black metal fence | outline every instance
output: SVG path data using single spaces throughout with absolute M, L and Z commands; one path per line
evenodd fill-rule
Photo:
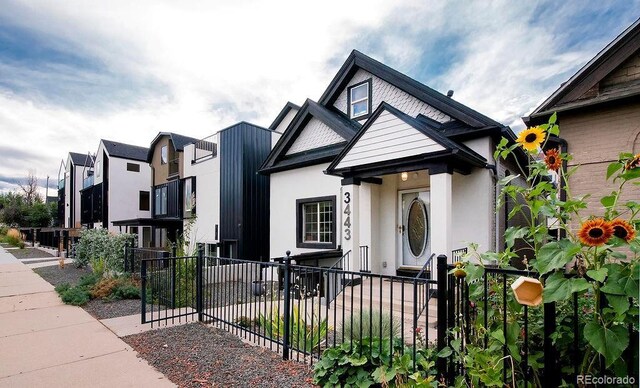
M 353 344 L 366 338 L 377 337 L 390 341 L 379 341 L 378 346 L 396 346 L 388 351 L 392 354 L 397 350 L 397 343 L 402 343 L 401 352 L 418 350 L 435 340 L 436 305 L 428 300 L 436 286 L 435 280 L 374 274 L 334 267 L 328 268 L 292 264 L 293 258 L 287 255 L 282 262 L 259 262 L 236 259 L 207 257 L 201 248 L 196 257 L 149 257 L 141 259 L 142 303 L 142 323 L 188 319 L 205 321 L 283 354 L 284 359 L 302 360 L 312 363 L 320 357 L 324 349 L 345 343 Z M 342 290 L 330 300 L 331 290 Z
M 595 306 L 586 306 L 586 299 L 578 297 L 578 293 L 574 293 L 571 303 L 547 303 L 534 307 L 518 304 L 510 287 L 518 277 L 527 277 L 537 279 L 539 275 L 534 272 L 485 266 L 483 275 L 476 282 L 467 282 L 464 277 L 455 275 L 455 265 L 438 263 L 439 280 L 437 289 L 447 297 L 438 299 L 438 343 L 440 348 L 445 344 L 454 350 L 449 357 L 439 359 L 439 370 L 450 384 L 456 376 L 463 376 L 470 383 L 468 362 L 463 362 L 461 357 L 470 355 L 469 349 L 474 348 L 476 352 L 501 351 L 501 355 L 495 364 L 483 367 L 499 371 L 504 385 L 513 386 L 523 382 L 532 386 L 560 386 L 563 382 L 576 383 L 581 369 L 586 344 L 580 328 L 581 315 Z M 629 376 L 638 376 L 638 331 L 629 324 L 630 344 L 625 357 L 626 371 Z M 600 372 L 604 374 L 606 370 L 601 360 Z
M 415 369 L 416 351 L 429 347 L 441 353 L 446 348 L 452 351 L 436 360 L 438 379 L 448 384 L 461 375 L 470 382 L 470 367 L 465 361 L 472 350 L 487 354 L 499 354 L 497 362 L 481 368 L 497 370 L 504 385 L 515 386 L 525 381 L 534 386 L 559 386 L 562 380 L 575 383 L 584 344 L 579 328 L 580 302 L 576 294 L 572 303 L 560 306 L 553 303 L 531 308 L 516 303 L 509 287 L 518 276 L 537 277 L 533 272 L 485 267 L 483 275 L 471 284 L 454 274 L 455 266 L 447 262 L 447 256 L 438 256 L 436 274 L 432 255 L 417 277 L 392 276 L 350 270 L 350 251 L 329 268 L 294 264 L 294 258 L 287 256 L 280 262 L 261 262 L 205 256 L 201 246 L 197 256 L 181 257 L 167 255 L 140 257 L 142 289 L 142 323 L 189 319 L 207 322 L 283 354 L 283 358 L 314 363 L 325 349 L 346 343 L 353 349 L 357 342 L 375 337 L 384 340 L 377 342 L 377 346 L 389 346 L 389 354 L 412 352 Z M 634 330 L 627 360 L 630 373 L 637 373 L 637 331 Z M 566 331 L 561 339 L 557 331 L 561 325 Z

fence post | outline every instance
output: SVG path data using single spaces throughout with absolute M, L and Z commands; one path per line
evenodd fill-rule
M 290 340 L 289 335 L 290 337 L 290 263 L 291 259 L 290 255 L 291 251 L 286 251 L 286 256 L 284 259 L 284 321 L 283 350 L 283 360 L 289 360 L 290 354 L 290 346 L 289 342 Z
M 198 321 L 201 322 L 203 321 L 203 271 L 202 271 L 204 252 L 204 248 L 203 244 L 199 243 L 198 244 L 196 263 L 196 308 L 198 316 Z
M 147 288 L 146 286 L 147 278 L 147 262 L 143 259 L 141 262 L 141 323 L 144 324 L 146 323 L 146 300 L 147 296 L 146 292 Z
M 553 334 L 556 330 L 556 305 L 555 301 L 550 303 L 544 303 L 544 316 L 543 320 L 544 324 L 544 342 L 543 346 L 544 352 L 544 367 L 543 386 L 560 386 L 560 380 L 559 369 L 556 363 L 557 359 L 556 349 L 552 339 Z
M 124 250 L 124 269 L 125 273 L 128 272 L 133 272 L 133 270 L 130 266 L 129 255 L 130 253 L 129 248 L 130 250 L 129 243 L 130 243 L 128 239 L 126 241 L 125 239 Z
M 442 254 L 437 257 L 437 350 L 439 352 L 447 346 L 447 331 L 448 327 L 447 322 L 447 297 L 448 293 L 447 288 L 448 281 L 447 266 L 447 256 Z M 442 357 L 437 357 L 437 371 L 439 376 L 443 376 L 447 381 L 448 379 L 447 368 L 448 360 Z
M 177 247 L 176 243 L 172 243 L 172 248 L 171 246 L 173 260 L 171 260 L 171 285 L 170 283 L 171 291 L 171 309 L 175 308 L 176 285 L 176 277 Z

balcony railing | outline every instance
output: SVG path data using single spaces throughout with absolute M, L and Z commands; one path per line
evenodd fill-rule
M 94 176 L 92 175 L 89 176 L 83 179 L 83 189 L 85 189 L 94 185 Z
M 215 157 L 217 154 L 217 145 L 214 141 L 216 135 L 212 135 L 203 139 L 196 141 L 195 143 L 194 152 L 192 160 L 192 163 L 195 163 L 204 159 Z
M 168 174 L 169 176 L 178 175 L 179 173 L 179 166 L 180 162 L 179 158 L 171 159 L 168 163 Z

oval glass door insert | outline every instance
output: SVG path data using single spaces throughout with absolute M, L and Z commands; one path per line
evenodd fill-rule
M 424 203 L 418 199 L 414 199 L 410 205 L 407 219 L 408 239 L 409 247 L 412 255 L 417 258 L 423 254 L 426 247 L 428 236 L 428 222 L 426 210 Z

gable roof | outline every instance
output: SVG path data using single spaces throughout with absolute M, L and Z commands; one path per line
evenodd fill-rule
M 149 149 L 148 148 L 102 139 L 101 142 L 103 143 L 104 147 L 110 156 L 146 162 Z
M 332 105 L 358 69 L 362 69 L 391 84 L 455 119 L 467 124 L 472 127 L 476 128 L 489 126 L 502 127 L 503 125 L 455 100 L 442 94 L 415 80 L 379 62 L 354 49 L 318 101 L 323 105 Z
M 280 171 L 288 168 L 292 166 L 291 160 L 297 160 L 296 168 L 301 166 L 299 162 L 308 165 L 324 161 L 331 157 L 336 155 L 347 140 L 352 138 L 360 127 L 360 125 L 350 120 L 340 113 L 329 109 L 309 99 L 307 99 L 296 115 L 283 135 L 278 141 L 261 167 L 260 172 L 267 173 Z M 311 118 L 317 119 L 343 137 L 345 141 L 331 146 L 319 148 L 291 156 L 287 156 L 286 153 L 301 133 Z
M 268 129 L 273 130 L 275 130 L 280 124 L 291 110 L 294 110 L 299 111 L 301 107 L 291 102 L 287 102 L 276 118 L 268 128 Z
M 527 117 L 522 117 L 526 125 L 536 124 L 545 119 L 555 111 L 564 111 L 640 94 L 640 85 L 624 92 L 613 95 L 598 97 L 575 102 L 589 90 L 640 49 L 640 18 L 619 35 L 586 64 L 567 81 L 562 85 Z
M 77 166 L 89 166 L 89 167 L 93 165 L 92 158 L 89 157 L 87 153 L 81 154 L 83 153 L 69 152 L 69 155 L 73 164 Z
M 474 166 L 486 166 L 486 159 L 465 145 L 454 141 L 441 134 L 437 127 L 429 125 L 425 122 L 415 119 L 385 102 L 383 102 L 373 113 L 362 128 L 358 132 L 347 144 L 329 166 L 326 173 L 333 175 L 339 175 L 348 170 L 358 169 L 355 167 L 338 168 L 341 162 L 349 153 L 374 123 L 379 116 L 385 111 L 390 113 L 411 127 L 432 140 L 438 145 L 435 152 L 419 154 L 424 161 L 430 155 L 434 157 L 441 158 L 445 157 L 450 159 L 454 158 Z
M 192 143 L 198 141 L 198 139 L 170 132 L 159 132 L 153 140 L 150 145 L 147 155 L 146 161 L 151 164 L 154 149 L 157 142 L 164 136 L 168 136 L 170 139 L 176 151 L 181 152 L 183 151 L 185 146 Z

